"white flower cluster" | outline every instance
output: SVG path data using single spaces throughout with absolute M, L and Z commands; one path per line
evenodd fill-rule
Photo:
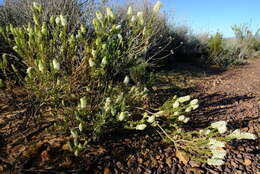
M 227 152 L 223 148 L 225 147 L 225 143 L 220 141 L 218 141 L 215 139 L 212 138 L 210 139 L 208 144 L 210 149 L 212 153 L 212 157 L 207 160 L 207 163 L 210 165 L 220 165 L 224 164 L 224 161 L 223 160 Z
M 32 77 L 32 73 L 34 69 L 32 67 L 28 67 L 26 71 L 27 75 L 31 78 Z
M 187 123 L 190 119 L 190 118 L 183 116 L 185 115 L 181 115 L 178 117 L 178 121 L 183 121 L 181 122 Z
M 140 124 L 136 126 L 136 130 L 143 130 L 148 126 L 145 124 Z
M 143 115 L 142 123 L 137 125 L 135 128 L 137 130 L 144 130 L 147 126 L 147 124 L 151 124 L 149 125 L 154 126 L 158 124 L 158 121 L 156 121 L 156 117 L 160 117 L 156 114 L 158 113 L 151 114 L 153 115 L 147 115 L 149 114 L 145 112 Z
M 153 8 L 153 12 L 156 13 L 158 13 L 160 10 L 162 6 L 162 3 L 159 1 L 157 1 Z
M 106 8 L 107 16 L 111 18 L 112 19 L 116 18 L 115 17 L 113 13 L 111 8 Z
M 82 97 L 81 99 L 80 97 L 80 107 L 81 109 L 85 109 L 87 105 L 87 102 L 86 97 Z
M 112 102 L 110 97 L 108 97 L 108 99 L 107 97 L 104 105 L 104 108 L 106 112 L 110 109 L 110 106 L 111 102 Z
M 180 121 L 186 123 L 191 119 L 187 117 L 185 117 L 184 113 L 188 113 L 192 111 L 193 110 L 197 109 L 199 107 L 198 100 L 199 99 L 195 99 L 191 100 L 191 98 L 188 94 L 187 96 L 185 96 L 177 98 L 177 96 L 174 96 L 173 100 L 175 100 L 172 105 L 173 111 L 173 116 L 178 116 L 178 121 Z M 189 101 L 191 101 L 187 104 L 185 103 Z
M 42 6 L 38 3 L 37 2 L 33 2 L 33 9 L 37 11 L 41 11 L 42 10 Z
M 44 68 L 45 69 L 43 64 L 42 61 L 39 61 L 38 66 L 38 68 L 40 72 L 44 72 Z
M 254 140 L 256 139 L 256 135 L 252 134 L 253 133 L 244 132 L 238 129 L 237 129 L 234 131 L 229 135 L 227 136 L 233 139 L 250 139 Z
M 56 17 L 55 22 L 57 25 L 61 24 L 62 26 L 66 26 L 67 25 L 67 21 L 65 17 L 62 15 L 60 15 Z
M 211 138 L 209 141 L 208 146 L 209 144 L 209 149 L 210 149 L 212 153 L 212 157 L 206 161 L 210 165 L 223 165 L 224 163 L 224 161 L 223 160 L 226 154 L 226 152 L 223 148 L 225 147 L 225 142 L 219 141 L 215 139 Z M 252 139 L 252 140 L 256 139 L 256 136 L 254 134 L 246 132 L 244 132 L 238 129 L 237 129 L 227 136 L 226 137 L 226 138 L 237 139 Z M 219 133 L 225 133 L 227 130 L 227 122 L 223 121 L 218 121 L 211 124 L 211 127 L 217 129 Z M 200 133 L 206 135 L 210 133 L 210 131 L 211 130 L 208 129 L 200 131 Z
M 52 64 L 53 62 L 53 68 L 58 71 L 60 70 L 60 63 L 55 59 L 54 58 Z
M 217 129 L 219 133 L 225 133 L 227 130 L 227 122 L 225 121 L 218 121 L 213 123 L 212 122 L 211 127 Z
M 130 16 L 133 14 L 133 10 L 132 6 L 129 6 L 128 8 L 127 15 Z
M 121 121 L 122 121 L 126 120 L 129 116 L 130 115 L 129 112 L 125 111 L 122 111 L 118 116 L 118 120 Z

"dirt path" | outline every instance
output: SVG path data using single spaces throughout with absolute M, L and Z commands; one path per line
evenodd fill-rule
M 204 87 L 206 91 L 211 93 L 218 92 L 225 92 L 231 94 L 251 94 L 260 97 L 260 59 L 256 59 L 251 61 L 249 61 L 251 62 L 247 65 L 237 69 L 233 69 L 225 72 L 221 75 L 215 75 L 205 79 L 202 80 L 206 82 Z
M 198 125 L 202 126 L 208 124 L 214 120 L 225 120 L 229 123 L 229 127 L 231 130 L 240 129 L 254 133 L 258 135 L 258 139 L 255 141 L 240 141 L 234 142 L 236 146 L 233 148 L 230 147 L 230 152 L 227 158 L 227 164 L 218 172 L 229 173 L 260 173 L 260 130 L 260 59 L 253 60 L 247 65 L 237 69 L 232 69 L 220 74 L 213 75 L 201 79 L 198 83 L 198 90 L 193 94 L 201 100 L 201 108 L 198 112 L 194 114 L 194 126 Z
M 237 127 L 241 124 L 245 124 L 246 119 L 249 125 L 251 122 L 256 124 L 248 126 L 248 129 L 260 135 L 259 123 L 260 119 L 260 66 L 260 59 L 253 60 L 247 65 L 243 67 L 229 70 L 221 74 L 212 75 L 208 77 L 201 79 L 198 84 L 198 90 L 195 95 L 198 94 L 200 99 L 202 100 L 202 111 L 207 111 L 206 115 L 207 115 L 209 119 L 223 119 L 227 120 Z M 241 122 L 238 124 L 238 120 Z

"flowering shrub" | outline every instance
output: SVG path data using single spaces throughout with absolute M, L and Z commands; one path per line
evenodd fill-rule
M 210 164 L 217 165 L 223 164 L 223 159 L 226 153 L 224 147 L 226 141 L 236 138 L 256 139 L 254 135 L 237 130 L 226 136 L 220 136 L 227 131 L 226 122 L 221 121 L 214 123 L 209 127 L 199 131 L 183 131 L 182 126 L 190 121 L 189 113 L 199 107 L 198 100 L 187 96 L 179 97 L 175 96 L 167 101 L 159 108 L 151 110 L 146 103 L 149 102 L 149 89 L 145 86 L 149 81 L 150 74 L 146 69 L 150 62 L 145 59 L 146 52 L 150 45 L 149 42 L 153 35 L 151 24 L 155 20 L 161 6 L 161 2 L 157 2 L 153 9 L 153 16 L 146 22 L 143 17 L 143 12 L 134 13 L 131 6 L 128 10 L 128 20 L 124 23 L 120 23 L 117 16 L 110 8 L 106 8 L 106 13 L 96 12 L 96 16 L 93 20 L 93 38 L 86 37 L 87 28 L 82 24 L 74 33 L 67 29 L 67 20 L 63 15 L 53 16 L 46 22 L 41 22 L 40 17 L 43 8 L 35 2 L 33 7 L 34 13 L 34 23 L 23 27 L 14 27 L 10 25 L 0 29 L 0 33 L 13 48 L 16 53 L 20 56 L 27 67 L 25 78 L 16 70 L 18 80 L 23 84 L 33 104 L 37 108 L 34 115 L 39 116 L 43 119 L 48 119 L 46 113 L 51 113 L 56 123 L 55 129 L 71 135 L 69 146 L 77 156 L 87 147 L 89 141 L 98 141 L 101 135 L 108 130 L 120 128 L 139 130 L 141 131 L 153 127 L 165 135 L 165 141 L 174 143 L 176 150 L 183 150 L 199 160 L 206 161 Z M 4 56 L 1 62 L 1 68 L 4 73 L 8 57 Z M 0 87 L 4 87 L 4 82 L 0 79 Z

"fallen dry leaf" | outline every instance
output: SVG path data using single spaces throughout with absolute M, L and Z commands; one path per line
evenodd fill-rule
M 104 168 L 104 174 L 111 174 L 111 172 L 109 168 Z
M 176 156 L 180 161 L 181 162 L 186 165 L 189 161 L 189 158 L 184 151 L 182 151 L 176 150 Z
M 248 166 L 252 164 L 252 161 L 248 159 L 245 159 L 244 161 L 244 165 Z
M 44 161 L 49 161 L 50 160 L 50 156 L 48 150 L 44 150 L 41 154 L 41 160 Z
M 191 168 L 188 170 L 192 173 L 197 174 L 203 174 L 204 172 L 204 171 L 198 168 Z

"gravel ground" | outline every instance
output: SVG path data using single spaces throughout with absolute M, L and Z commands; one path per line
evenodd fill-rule
M 154 173 L 158 174 L 162 173 L 171 174 L 202 174 L 206 173 L 211 174 L 260 174 L 260 97 L 260 58 L 252 61 L 247 65 L 243 67 L 226 71 L 222 73 L 212 72 L 204 77 L 187 77 L 184 81 L 189 81 L 196 86 L 179 89 L 178 93 L 191 94 L 200 100 L 200 109 L 196 112 L 192 114 L 192 119 L 188 126 L 194 129 L 205 126 L 216 120 L 227 120 L 230 131 L 238 128 L 256 134 L 259 139 L 252 141 L 246 141 L 242 140 L 230 142 L 227 146 L 228 155 L 226 157 L 226 163 L 220 167 L 215 167 L 204 164 L 188 159 L 185 163 L 177 157 L 173 146 L 161 143 L 160 138 L 156 133 L 150 133 L 148 136 L 138 132 L 121 131 L 113 132 L 104 136 L 99 143 L 94 143 L 90 145 L 81 157 L 76 157 L 69 151 L 66 145 L 66 137 L 51 135 L 42 130 L 51 126 L 50 122 L 40 125 L 31 124 L 35 121 L 30 116 L 30 106 L 25 109 L 24 104 L 26 100 L 21 89 L 17 89 L 14 91 L 16 95 L 10 95 L 11 93 L 0 94 L 0 172 L 13 174 L 20 173 L 26 174 L 79 173 L 102 173 L 106 174 L 115 173 L 143 173 L 147 174 Z M 176 92 L 176 89 L 169 90 L 164 89 L 156 100 L 160 103 L 163 99 L 162 95 L 166 95 L 172 92 Z M 192 71 L 192 65 L 184 65 L 183 68 Z M 174 74 L 169 73 L 168 77 L 174 76 Z M 156 90 L 160 91 L 160 87 Z

